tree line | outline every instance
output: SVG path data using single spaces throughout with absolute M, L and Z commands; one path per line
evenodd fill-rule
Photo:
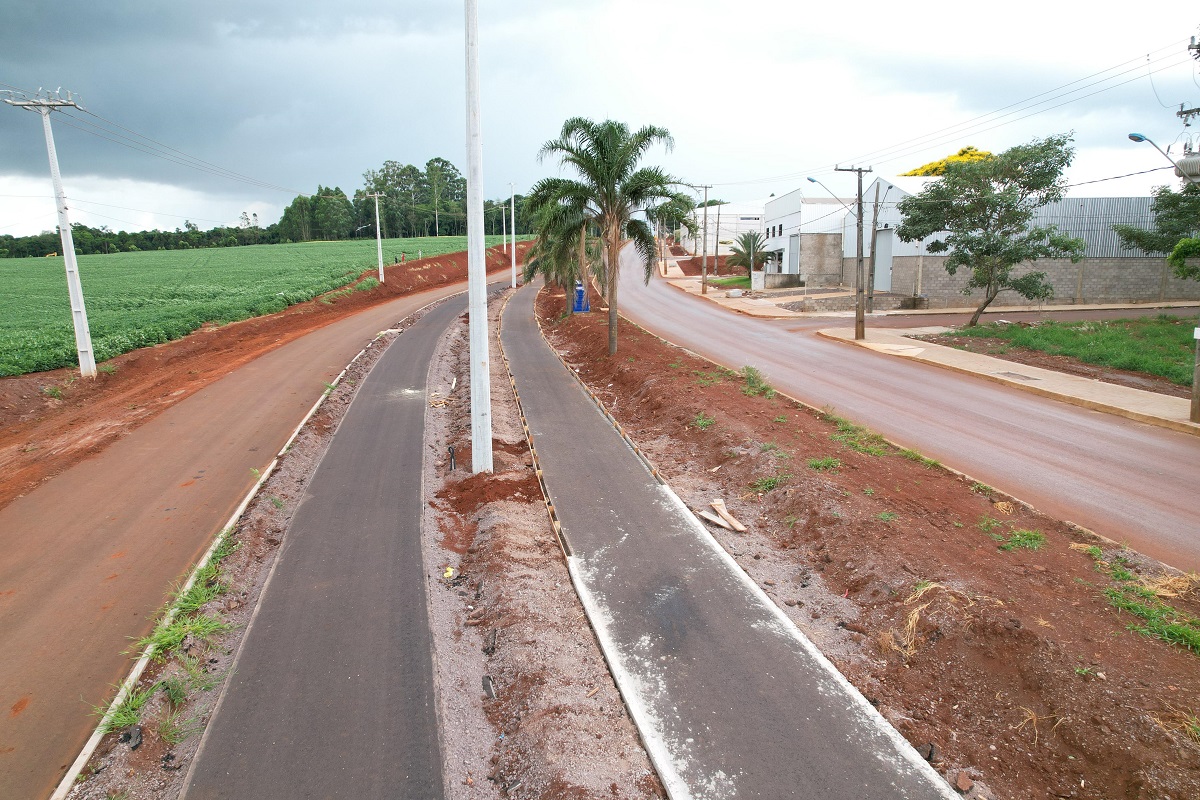
M 72 223 L 75 251 L 81 255 L 150 250 L 165 250 L 346 239 L 375 236 L 375 194 L 379 194 L 379 220 L 383 238 L 403 238 L 449 235 L 466 235 L 466 179 L 454 164 L 442 158 L 432 158 L 422 168 L 390 160 L 363 174 L 364 184 L 350 198 L 341 188 L 318 185 L 314 194 L 297 196 L 285 209 L 279 222 L 261 227 L 256 214 L 243 213 L 238 226 L 218 226 L 204 231 L 190 221 L 172 231 L 112 231 L 107 225 L 96 228 Z M 0 234 L 0 258 L 41 257 L 62 250 L 58 230 L 22 237 Z M 497 235 L 511 227 L 508 197 L 485 201 L 485 232 Z M 524 206 L 524 195 L 516 195 L 516 232 L 527 235 L 533 228 Z

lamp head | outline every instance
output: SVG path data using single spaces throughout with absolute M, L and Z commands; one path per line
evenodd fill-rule
M 816 183 L 817 181 L 815 178 L 811 177 L 807 177 L 807 179 L 809 182 Z
M 1128 138 L 1133 141 L 1139 143 L 1143 142 L 1148 141 L 1147 137 L 1139 133 L 1129 133 Z

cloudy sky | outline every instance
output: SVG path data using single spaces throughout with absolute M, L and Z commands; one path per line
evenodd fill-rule
M 537 163 L 536 151 L 571 115 L 664 126 L 676 137 L 674 152 L 653 152 L 651 159 L 689 183 L 713 183 L 712 197 L 746 201 L 796 189 L 812 174 L 843 195 L 853 195 L 852 176 L 832 172 L 835 164 L 872 166 L 878 174 L 896 174 L 969 145 L 995 151 L 1041 136 L 1074 130 L 1079 153 L 1068 177 L 1081 195 L 1137 195 L 1174 180 L 1169 170 L 1102 181 L 1167 165 L 1151 146 L 1129 142 L 1125 134 L 1138 130 L 1178 154 L 1188 134 L 1200 138 L 1200 122 L 1186 130 L 1175 115 L 1180 103 L 1200 106 L 1200 66 L 1186 51 L 1199 22 L 1130 3 L 1091 4 L 1086 12 L 1062 0 L 975 5 L 955 1 L 797 3 L 793 0 L 480 0 L 485 196 L 495 199 L 556 171 L 556 163 Z M 272 223 L 296 193 L 336 184 L 352 195 L 366 171 L 389 159 L 421 165 L 438 155 L 465 169 L 464 14 L 461 0 L 190 2 L 127 0 L 19 1 L 8 6 L 0 33 L 0 89 L 70 89 L 89 111 L 54 116 L 56 142 L 73 221 L 125 230 L 236 223 L 243 210 Z M 41 126 L 35 113 L 0 105 L 0 234 L 21 235 L 54 228 L 55 216 Z M 156 144 L 134 149 L 120 137 L 148 137 Z M 203 170 L 182 166 L 185 156 L 204 161 Z

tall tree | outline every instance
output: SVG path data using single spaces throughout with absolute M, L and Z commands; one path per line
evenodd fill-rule
M 1016 278 L 1012 273 L 1018 264 L 1044 258 L 1069 258 L 1076 263 L 1082 257 L 1085 241 L 1060 233 L 1056 226 L 1029 226 L 1037 207 L 1062 199 L 1065 191 L 1064 171 L 1075 155 L 1070 134 L 1040 138 L 981 160 L 948 162 L 941 178 L 898 204 L 903 220 L 896 230 L 899 238 L 907 243 L 944 233 L 926 247 L 929 253 L 949 252 L 944 268 L 953 276 L 961 266 L 971 270 L 964 293 L 980 288 L 985 295 L 968 324 L 975 327 L 983 311 L 994 301 L 1000 291 L 1011 290 L 1028 299 L 1046 299 L 1053 295 L 1044 272 L 1029 272 Z
M 465 178 L 451 162 L 441 158 L 433 158 L 426 163 L 425 178 L 428 189 L 429 200 L 433 207 L 435 236 L 440 236 L 440 218 L 447 209 L 453 214 L 458 211 L 457 206 L 465 201 L 466 187 Z
M 531 191 L 528 201 L 535 210 L 550 205 L 564 206 L 586 218 L 598 229 L 603 248 L 604 280 L 608 311 L 608 342 L 610 355 L 617 353 L 618 308 L 617 297 L 621 249 L 630 240 L 643 263 L 646 282 L 650 278 L 655 250 L 653 234 L 645 221 L 633 218 L 633 214 L 673 195 L 677 181 L 657 167 L 639 167 L 640 161 L 651 146 L 660 143 L 670 150 L 674 140 L 665 128 L 647 125 L 632 133 L 625 123 L 608 120 L 598 123 L 580 116 L 565 121 L 559 137 L 545 143 L 539 153 L 539 161 L 551 155 L 558 157 L 561 164 L 573 168 L 579 179 L 547 178 L 538 182 Z
M 1200 269 L 1187 264 L 1184 256 L 1174 257 L 1173 253 L 1183 244 L 1186 251 L 1197 245 L 1185 245 L 1186 241 L 1200 240 L 1200 187 L 1189 182 L 1181 192 L 1175 192 L 1166 186 L 1158 187 L 1154 192 L 1151 209 L 1154 219 L 1154 229 L 1146 230 L 1130 225 L 1119 224 L 1112 226 L 1125 249 L 1138 248 L 1154 254 L 1170 254 L 1168 260 L 1179 277 L 1200 280 Z
M 962 147 L 958 152 L 939 160 L 928 163 L 912 170 L 901 174 L 905 176 L 939 176 L 943 175 L 948 164 L 966 162 L 981 161 L 991 157 L 992 153 L 985 151 L 981 151 L 972 146 Z
M 573 311 L 573 288 L 577 280 L 582 282 L 586 294 L 591 277 L 602 278 L 603 270 L 598 239 L 588 236 L 590 219 L 585 210 L 574 206 L 551 203 L 541 206 L 535 225 L 537 239 L 526 256 L 524 274 L 526 282 L 541 273 L 549 284 L 562 287 L 566 296 L 566 314 Z

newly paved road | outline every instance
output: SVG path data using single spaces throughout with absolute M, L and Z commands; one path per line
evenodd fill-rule
M 572 564 L 588 611 L 661 775 L 675 798 L 821 798 L 825 800 L 860 800 L 864 798 L 933 798 L 954 796 L 948 787 L 806 641 L 666 489 L 659 485 L 578 386 L 540 336 L 532 319 L 533 288 L 524 288 L 510 301 L 503 318 L 502 339 L 552 498 L 573 551 Z
M 203 552 L 255 480 L 251 469 L 264 469 L 324 388 L 378 331 L 391 326 L 425 304 L 465 288 L 462 283 L 402 298 L 341 320 L 271 352 L 172 407 L 93 458 L 65 472 L 0 511 L 0 798 L 47 798 L 96 725 L 89 703 L 101 703 L 128 674 L 130 638 L 146 635 L 170 585 Z
M 425 315 L 391 345 L 364 381 L 335 434 L 297 510 L 218 707 L 204 735 L 183 795 L 188 800 L 253 798 L 266 800 L 314 797 L 435 799 L 442 796 L 442 769 L 432 671 L 431 642 L 421 547 L 422 465 L 427 372 L 434 347 L 449 323 L 467 307 L 465 298 L 457 296 Z
M 1073 521 L 1184 570 L 1200 570 L 1200 517 L 1196 485 L 1200 472 L 1200 438 L 1069 405 L 932 366 L 914 363 L 815 336 L 815 327 L 830 327 L 830 319 L 803 322 L 756 319 L 730 312 L 674 289 L 658 278 L 643 286 L 641 269 L 628 265 L 622 271 L 619 299 L 621 313 L 656 334 L 733 369 L 752 364 L 762 370 L 775 387 L 815 407 L 831 406 L 840 414 L 1036 506 L 1046 513 Z M 914 326 L 937 324 L 926 317 L 915 317 Z

